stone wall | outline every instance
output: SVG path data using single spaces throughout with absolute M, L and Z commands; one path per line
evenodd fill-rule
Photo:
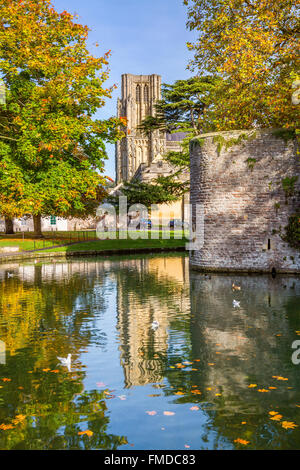
M 192 268 L 207 271 L 218 271 L 273 272 L 300 272 L 300 251 L 292 248 L 282 239 L 290 215 L 295 213 L 300 206 L 300 166 L 296 140 L 292 139 L 283 140 L 278 131 L 269 130 L 235 131 L 206 134 L 192 140 L 190 146 L 191 168 L 191 189 L 192 219 L 194 226 L 196 221 L 196 204 L 204 206 L 204 240 L 202 248 L 190 252 L 190 264 Z M 292 196 L 287 197 L 282 185 L 283 178 L 298 176 Z

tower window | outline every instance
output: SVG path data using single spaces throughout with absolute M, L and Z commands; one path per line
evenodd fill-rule
M 149 89 L 148 85 L 145 85 L 144 90 L 144 101 L 147 102 L 149 101 Z
M 139 102 L 140 102 L 141 98 L 141 90 L 140 85 L 137 85 L 136 90 L 136 101 Z

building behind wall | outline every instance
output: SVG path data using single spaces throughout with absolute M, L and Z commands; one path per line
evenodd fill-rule
M 124 74 L 122 77 L 122 95 L 117 104 L 117 116 L 126 118 L 127 122 L 126 135 L 121 141 L 117 142 L 115 155 L 116 165 L 116 181 L 117 185 L 123 182 L 129 181 L 134 178 L 140 181 L 149 182 L 159 176 L 168 176 L 175 172 L 173 167 L 161 157 L 169 151 L 180 151 L 181 147 L 180 143 L 185 134 L 180 133 L 168 134 L 165 132 L 158 130 L 153 131 L 150 136 L 145 136 L 138 128 L 142 122 L 146 117 L 155 115 L 155 103 L 161 99 L 161 76 L 156 74 L 148 75 L 142 75 Z M 188 195 L 184 199 L 169 205 L 164 204 L 159 206 L 156 216 L 163 218 L 170 213 L 172 218 L 183 218 L 183 203 L 188 201 Z M 190 175 L 186 172 L 183 178 L 188 179 Z
M 255 131 L 234 131 L 206 134 L 192 140 L 190 145 L 192 222 L 195 229 L 196 219 L 196 208 L 202 207 L 204 211 L 204 235 L 203 246 L 199 245 L 196 249 L 190 252 L 190 263 L 192 268 L 204 271 L 217 271 L 300 272 L 300 252 L 282 239 L 290 216 L 300 211 L 300 165 L 296 139 L 284 140 L 280 135 L 280 131 L 268 130 L 257 130 Z M 284 190 L 283 179 L 294 182 L 289 191 Z M 202 224 L 198 224 L 202 235 Z

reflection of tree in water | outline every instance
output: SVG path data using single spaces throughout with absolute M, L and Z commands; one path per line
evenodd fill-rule
M 31 266 L 31 275 L 9 278 L 0 282 L 0 338 L 7 344 L 7 362 L 5 366 L 0 366 L 0 382 L 5 370 L 5 379 L 0 390 L 0 425 L 4 425 L 4 429 L 0 429 L 0 448 L 5 449 L 97 448 L 114 449 L 125 443 L 126 439 L 106 432 L 109 419 L 105 417 L 106 407 L 104 392 L 94 391 L 84 392 L 82 382 L 85 376 L 78 358 L 81 351 L 93 342 L 105 344 L 106 337 L 92 326 L 95 312 L 90 309 L 92 292 L 96 282 L 101 285 L 104 279 L 89 271 L 89 277 L 82 275 L 80 263 L 76 272 L 59 279 L 55 276 L 47 276 L 40 266 Z M 67 373 L 61 368 L 57 369 L 57 355 L 64 356 L 71 352 L 75 372 Z M 104 295 L 97 297 L 97 308 L 103 313 L 105 308 Z M 77 434 L 82 429 L 88 429 L 94 433 L 90 436 Z M 21 416 L 21 421 L 16 423 L 16 416 Z
M 217 447 L 227 440 L 232 443 L 238 437 L 249 441 L 252 448 L 297 448 L 296 442 L 292 442 L 292 438 L 299 435 L 299 428 L 290 433 L 283 429 L 281 425 L 270 419 L 269 410 L 279 410 L 284 420 L 300 422 L 300 412 L 296 405 L 300 403 L 300 380 L 297 368 L 291 362 L 291 344 L 297 337 L 294 330 L 300 330 L 299 321 L 299 308 L 300 282 L 299 278 L 290 277 L 246 276 L 212 275 L 211 279 L 201 274 L 192 272 L 190 282 L 191 312 L 190 332 L 191 346 L 190 356 L 184 359 L 201 359 L 198 363 L 193 362 L 192 366 L 196 371 L 175 370 L 169 371 L 167 375 L 172 388 L 166 387 L 164 392 L 171 395 L 176 390 L 183 390 L 184 395 L 178 397 L 177 402 L 197 402 L 209 417 L 209 423 L 203 430 L 202 439 L 207 439 Z M 276 375 L 286 377 L 289 381 L 277 381 L 271 377 Z M 234 291 L 231 287 L 233 282 L 241 287 L 241 291 Z M 240 301 L 240 308 L 233 308 L 233 299 Z M 202 394 L 192 394 L 193 387 L 197 387 Z M 256 384 L 256 387 L 248 388 L 249 384 Z M 258 392 L 258 390 L 269 390 L 266 392 Z

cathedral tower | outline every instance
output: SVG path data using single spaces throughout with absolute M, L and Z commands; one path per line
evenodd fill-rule
M 161 76 L 155 74 L 149 75 L 144 75 L 122 74 L 122 94 L 121 99 L 118 99 L 117 112 L 117 117 L 126 117 L 127 121 L 126 136 L 116 144 L 116 183 L 129 180 L 136 175 L 141 166 L 150 165 L 156 158 L 165 153 L 166 141 L 165 133 L 158 131 L 154 131 L 150 137 L 145 136 L 137 128 L 145 117 L 149 115 L 154 115 L 155 111 L 155 102 L 161 99 Z

